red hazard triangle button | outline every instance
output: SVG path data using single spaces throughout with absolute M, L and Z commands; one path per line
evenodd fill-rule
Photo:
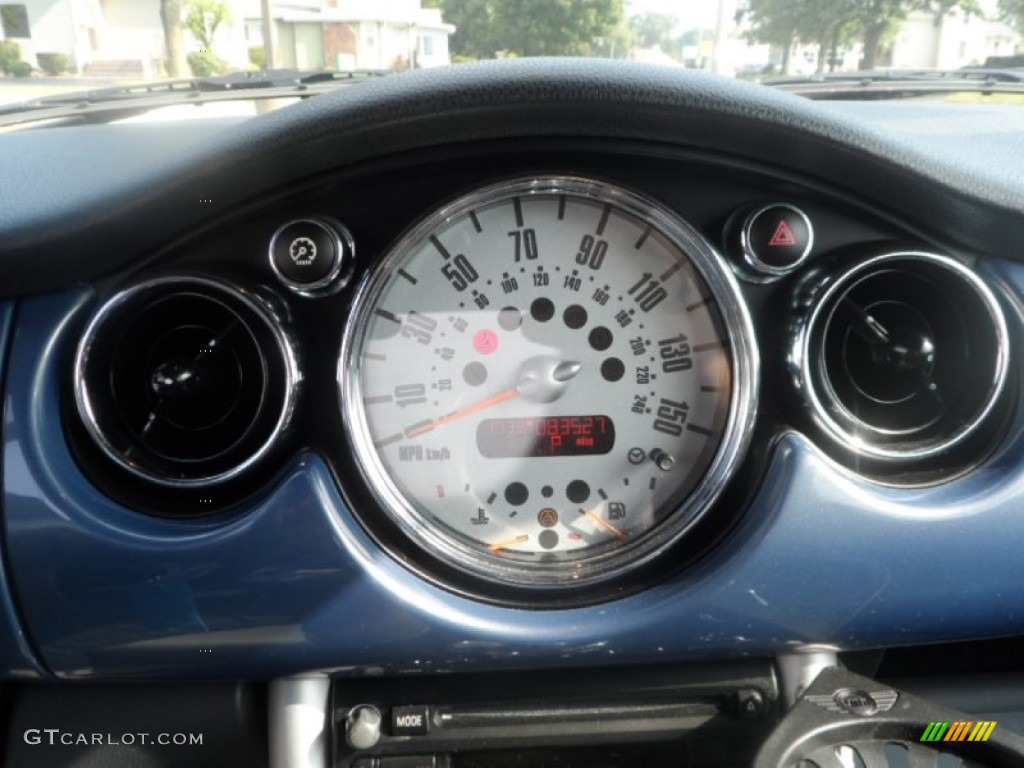
M 768 244 L 770 247 L 787 246 L 792 246 L 797 245 L 797 241 L 791 229 L 783 218 L 778 224 L 773 235 Z
M 744 221 L 740 239 L 747 265 L 761 273 L 771 275 L 781 275 L 798 266 L 810 254 L 813 243 L 813 231 L 810 219 L 803 211 L 791 204 L 776 203 L 754 210 Z

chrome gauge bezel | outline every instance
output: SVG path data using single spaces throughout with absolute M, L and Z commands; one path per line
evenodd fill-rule
M 964 265 L 950 257 L 922 251 L 896 251 L 873 256 L 862 260 L 825 279 L 812 279 L 803 301 L 810 309 L 795 322 L 788 362 L 793 384 L 808 408 L 812 421 L 825 435 L 855 455 L 886 462 L 914 462 L 932 459 L 965 443 L 979 430 L 999 403 L 1008 383 L 1010 350 L 1009 331 L 1004 313 L 996 296 L 985 282 Z M 826 311 L 833 307 L 836 297 L 850 290 L 873 271 L 901 261 L 909 263 L 920 262 L 946 270 L 974 292 L 991 321 L 996 345 L 995 367 L 981 407 L 972 418 L 947 438 L 905 448 L 886 446 L 883 440 L 903 433 L 878 427 L 864 422 L 842 404 L 821 371 L 823 350 L 816 348 L 815 341 L 821 323 L 827 323 Z
M 119 292 L 103 303 L 90 320 L 77 347 L 74 361 L 73 394 L 78 415 L 88 434 L 106 457 L 136 478 L 166 488 L 188 489 L 218 485 L 239 477 L 263 459 L 281 439 L 293 416 L 297 387 L 302 377 L 292 345 L 282 325 L 260 298 L 243 288 L 203 277 L 183 276 L 170 276 L 157 278 L 131 286 Z M 264 328 L 274 343 L 284 371 L 283 402 L 267 438 L 243 460 L 223 472 L 191 478 L 174 478 L 152 472 L 123 457 L 108 437 L 98 419 L 86 375 L 91 352 L 100 330 L 122 307 L 141 295 L 166 288 L 187 290 L 227 296 L 243 305 Z
M 643 567 L 683 536 L 715 502 L 742 461 L 752 433 L 759 380 L 759 362 L 750 316 L 730 267 L 698 231 L 653 200 L 611 184 L 583 177 L 553 175 L 510 179 L 468 192 L 425 216 L 397 240 L 360 281 L 343 338 L 337 373 L 348 443 L 363 481 L 375 500 L 410 542 L 446 565 L 480 580 L 506 587 L 548 590 L 593 586 Z M 639 538 L 610 551 L 547 562 L 522 563 L 472 547 L 457 538 L 440 533 L 398 488 L 374 447 L 363 402 L 362 373 L 359 356 L 371 313 L 389 278 L 412 249 L 437 230 L 468 211 L 514 197 L 545 194 L 574 196 L 610 203 L 652 225 L 689 259 L 716 300 L 727 342 L 733 385 L 721 441 L 706 473 L 679 507 Z

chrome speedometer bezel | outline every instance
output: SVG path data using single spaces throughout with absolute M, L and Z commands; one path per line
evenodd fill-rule
M 541 175 L 512 178 L 469 191 L 423 217 L 389 247 L 384 257 L 363 276 L 355 293 L 351 316 L 343 337 L 337 375 L 348 444 L 355 463 L 372 497 L 397 525 L 404 536 L 430 556 L 467 575 L 503 587 L 551 591 L 595 586 L 643 567 L 676 542 L 703 516 L 718 498 L 743 459 L 752 434 L 759 383 L 759 359 L 749 313 L 731 269 L 712 245 L 692 226 L 650 198 L 608 182 L 572 175 Z M 371 313 L 390 276 L 412 248 L 459 215 L 511 197 L 541 194 L 574 196 L 610 203 L 656 228 L 687 257 L 706 284 L 717 305 L 725 332 L 732 379 L 732 390 L 721 441 L 706 473 L 679 507 L 642 536 L 613 550 L 547 562 L 524 563 L 482 551 L 443 533 L 426 521 L 427 513 L 415 509 L 398 488 L 373 445 L 363 404 L 362 374 L 358 357 Z

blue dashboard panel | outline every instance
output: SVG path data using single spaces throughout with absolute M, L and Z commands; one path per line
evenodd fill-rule
M 10 569 L 7 552 L 0 550 L 0 675 L 8 678 L 23 679 L 39 678 L 47 674 L 33 652 L 17 612 L 8 582 L 8 576 Z M 0 304 L 0 381 L 2 381 L 9 348 L 14 315 L 14 303 L 4 302 Z M 5 409 L 5 416 L 9 416 L 12 412 L 11 404 L 7 403 Z
M 136 515 L 97 492 L 78 469 L 63 439 L 59 393 L 69 374 L 66 354 L 91 303 L 87 292 L 36 298 L 23 304 L 10 360 L 4 452 L 6 528 L 10 564 L 18 604 L 47 666 L 59 677 L 269 677 L 311 670 L 353 673 L 460 671 L 769 655 L 805 644 L 823 643 L 851 649 L 1024 633 L 1024 528 L 1019 501 L 1024 495 L 1024 426 L 1018 420 L 998 451 L 976 470 L 940 487 L 912 489 L 872 485 L 833 463 L 800 434 L 780 439 L 763 486 L 737 529 L 712 555 L 676 578 L 629 597 L 589 607 L 555 611 L 531 611 L 484 605 L 426 583 L 379 549 L 347 509 L 324 462 L 315 455 L 300 455 L 245 514 L 185 522 Z M 1001 265 L 1001 276 L 1019 295 L 1024 287 L 1024 266 Z

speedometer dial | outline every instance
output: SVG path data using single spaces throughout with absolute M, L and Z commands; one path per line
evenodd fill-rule
M 653 203 L 609 184 L 558 177 L 511 181 L 470 194 L 428 217 L 405 236 L 363 282 L 345 341 L 339 372 L 355 457 L 384 511 L 427 553 L 483 579 L 520 586 L 571 585 L 597 582 L 645 562 L 679 537 L 712 502 L 740 456 L 751 422 L 756 363 L 749 320 L 729 271 L 697 232 Z

